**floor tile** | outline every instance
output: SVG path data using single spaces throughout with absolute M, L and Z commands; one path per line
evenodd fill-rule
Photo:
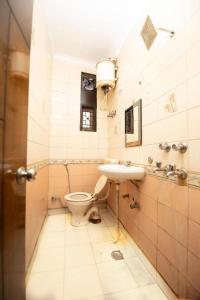
M 113 241 L 111 240 L 113 239 L 111 234 L 107 228 L 105 227 L 100 227 L 102 228 L 98 227 L 100 228 L 88 228 L 88 232 L 89 234 L 90 240 L 92 243 L 97 242 Z
M 103 219 L 102 219 L 100 223 L 95 224 L 90 222 L 87 224 L 87 228 L 97 228 L 106 227 L 106 225 Z
M 159 288 L 155 285 L 148 285 L 148 286 L 141 288 L 137 288 L 132 290 L 116 293 L 112 294 L 108 294 L 105 296 L 105 300 L 148 300 L 167 300 L 166 296 L 165 296 Z
M 145 268 L 143 264 L 142 263 L 139 258 L 135 257 L 131 258 L 126 259 L 126 262 L 135 280 L 139 286 L 143 286 L 152 283 L 154 283 L 154 281 L 152 277 L 149 273 Z
M 97 299 L 98 296 L 103 296 L 103 292 L 101 286 L 97 270 L 95 266 L 88 266 L 86 267 L 81 267 L 73 268 L 66 270 L 66 275 L 64 285 L 64 300 L 80 300 L 84 299 L 91 298 Z
M 110 262 L 102 263 L 97 265 L 99 272 L 100 277 L 104 292 L 105 293 L 112 293 L 124 290 L 136 288 L 137 284 L 131 274 L 125 262 L 123 261 L 112 261 L 114 262 Z
M 116 246 L 116 244 L 111 241 L 106 241 L 108 242 L 104 242 L 92 243 L 93 251 L 94 251 L 95 261 L 98 263 L 109 261 L 113 261 L 113 259 L 111 255 L 112 251 L 120 249 Z
M 89 243 L 85 245 L 80 245 L 68 246 L 65 251 L 65 267 L 68 268 L 80 266 L 87 265 L 95 264 L 94 254 L 93 253 L 92 248 Z
M 118 242 L 114 243 L 116 231 L 115 220 L 108 210 L 104 209 L 100 211 L 103 221 L 99 224 L 88 224 L 82 227 L 75 227 L 70 224 L 71 217 L 69 213 L 49 216 L 42 231 L 38 248 L 27 287 L 27 300 L 133 300 L 167 300 L 167 299 L 144 266 L 138 254 L 138 249 L 126 231 L 121 227 L 120 229 L 123 234 Z M 121 250 L 125 260 L 115 261 L 111 256 L 111 252 L 115 250 Z
M 151 284 L 153 285 L 148 285 L 144 287 L 141 288 L 142 293 L 145 295 L 147 300 L 167 300 L 167 298 L 161 290 L 156 284 Z
M 63 298 L 63 290 L 64 272 L 60 271 L 56 271 L 52 272 L 48 272 L 36 273 L 31 274 L 29 280 L 26 291 L 26 300 L 62 300 Z
M 113 227 L 109 227 L 109 230 L 113 238 L 113 240 L 116 240 L 118 237 L 118 231 L 117 226 L 111 226 Z M 121 229 L 119 229 L 119 240 L 123 239 L 124 237 L 124 235 Z
M 65 241 L 66 245 L 75 245 L 86 244 L 90 243 L 90 241 L 87 229 L 85 228 L 87 227 L 79 227 L 77 228 L 75 227 L 71 229 L 66 231 L 66 236 Z
M 116 219 L 109 213 L 106 213 L 101 215 L 104 222 L 105 222 L 106 226 L 110 227 L 115 226 L 117 222 L 116 223 Z
M 129 242 L 126 238 L 122 238 L 117 244 L 118 248 L 120 249 L 123 254 L 124 258 L 127 258 L 136 257 L 137 255 L 134 249 L 134 248 Z
M 43 232 L 45 233 L 46 232 L 50 232 L 65 231 L 65 216 L 63 215 L 57 215 L 53 216 L 48 216 L 45 223 Z
M 64 247 L 61 247 L 57 248 L 45 248 L 39 249 L 35 258 L 35 260 L 33 264 L 32 271 L 33 272 L 53 271 L 60 270 L 64 269 Z
M 41 237 L 39 243 L 39 247 L 42 248 L 51 248 L 60 247 L 64 247 L 65 243 L 65 233 L 64 231 L 61 231 L 57 232 L 44 232 Z

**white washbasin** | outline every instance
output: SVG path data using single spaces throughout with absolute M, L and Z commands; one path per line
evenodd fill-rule
M 104 164 L 98 166 L 99 171 L 110 179 L 118 182 L 122 182 L 128 180 L 141 180 L 144 178 L 145 174 L 145 169 L 142 167 L 128 166 L 117 164 Z

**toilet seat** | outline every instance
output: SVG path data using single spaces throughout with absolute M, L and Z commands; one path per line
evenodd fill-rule
M 76 202 L 82 202 L 87 201 L 92 199 L 92 195 L 88 193 L 82 192 L 76 192 L 68 194 L 64 197 L 65 199 L 66 200 Z
M 85 202 L 92 200 L 94 197 L 94 200 L 96 195 L 97 195 L 103 190 L 107 183 L 108 179 L 106 176 L 102 175 L 101 175 L 96 184 L 94 190 L 94 194 L 90 194 L 85 192 L 76 192 L 68 194 L 64 196 L 64 199 L 71 202 L 83 204 Z

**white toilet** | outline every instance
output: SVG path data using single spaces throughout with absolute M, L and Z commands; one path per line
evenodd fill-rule
M 95 187 L 94 192 L 93 194 L 82 192 L 77 192 L 68 194 L 64 196 L 64 198 L 68 207 L 72 214 L 71 223 L 74 226 L 82 226 L 87 224 L 92 213 L 98 213 L 98 208 L 95 206 L 91 206 L 93 201 L 98 200 L 98 196 L 104 188 L 105 187 L 108 180 L 106 176 L 102 175 L 98 180 Z

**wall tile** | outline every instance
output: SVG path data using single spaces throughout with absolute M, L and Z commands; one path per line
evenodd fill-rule
M 160 229 L 158 229 L 158 247 L 161 253 L 165 255 L 169 261 L 173 264 L 176 269 L 180 271 L 184 274 L 186 274 L 186 273 L 187 251 L 185 247 L 184 247 L 171 237 L 167 233 Z
M 190 188 L 189 191 L 189 218 L 194 221 L 200 224 L 200 213 L 199 215 L 200 209 L 200 192 L 199 190 L 194 188 Z
M 190 221 L 189 224 L 189 237 L 188 246 L 190 251 L 194 254 L 200 258 L 200 225 L 194 222 Z
M 163 256 L 160 252 L 158 252 L 157 263 L 157 268 L 158 270 L 165 279 L 168 282 L 175 293 L 178 293 L 178 272 L 173 266 L 166 258 L 167 257 Z
M 187 246 L 187 231 L 188 225 L 187 218 L 180 214 L 175 212 L 174 210 L 162 204 L 158 203 L 158 225 L 167 232 L 178 241 L 185 246 Z
M 200 291 L 200 279 L 199 281 L 200 275 L 200 260 L 192 254 L 189 251 L 188 256 L 188 279 L 190 283 L 194 286 L 194 288 L 198 290 L 199 293 Z

